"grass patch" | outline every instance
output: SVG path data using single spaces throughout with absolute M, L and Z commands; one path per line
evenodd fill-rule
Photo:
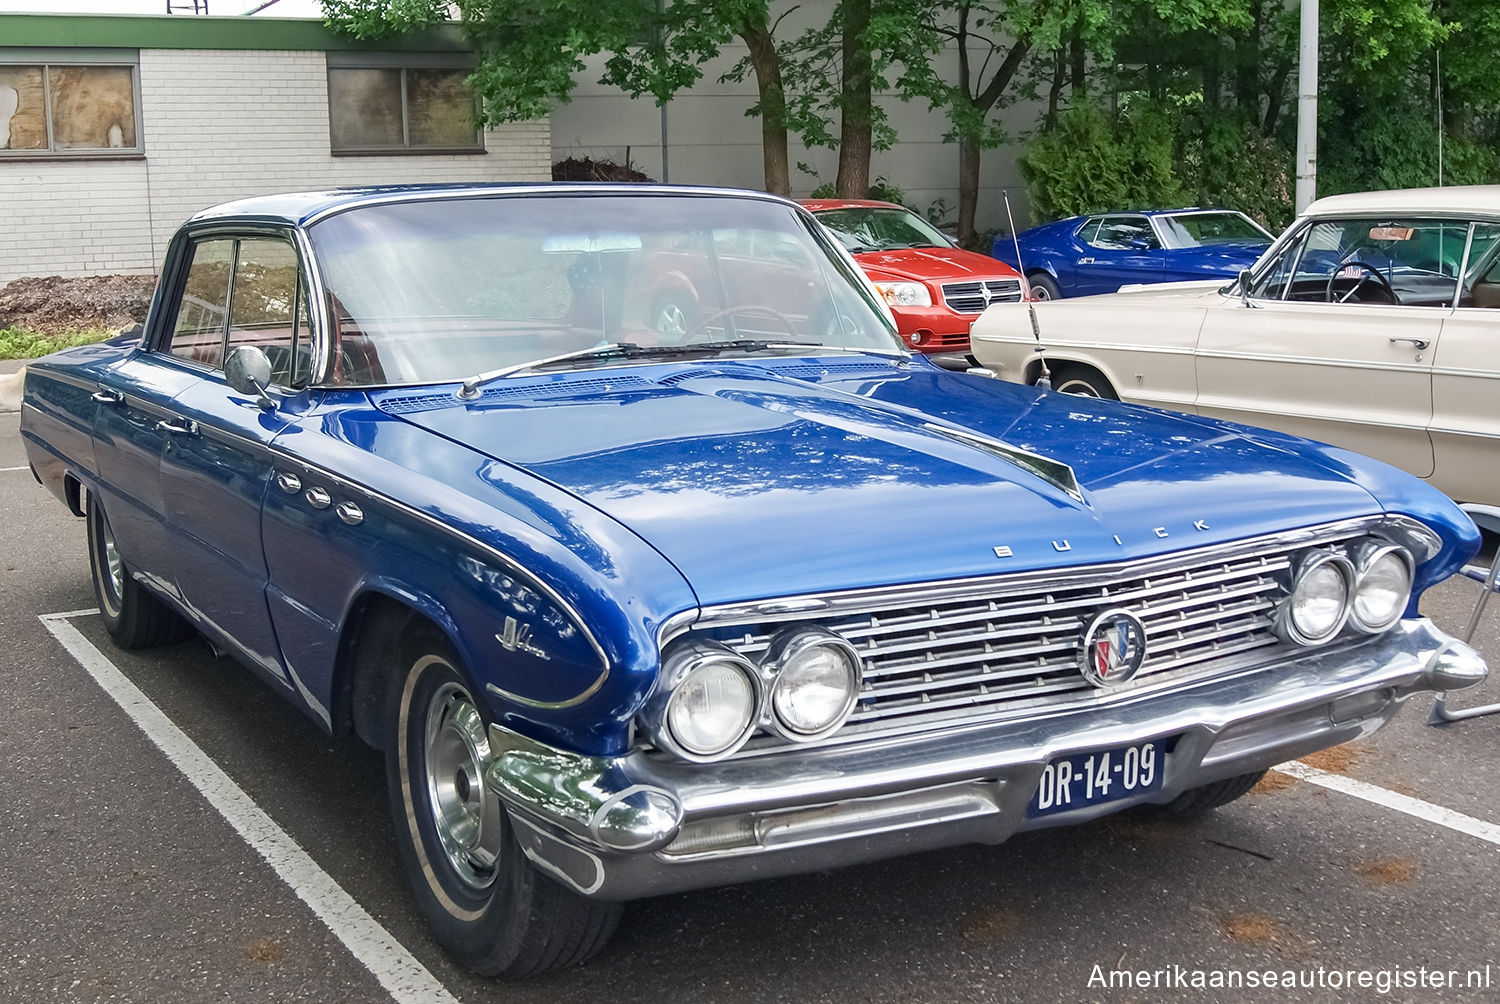
M 0 359 L 33 359 L 65 348 L 97 342 L 110 337 L 110 332 L 99 330 L 89 330 L 55 334 L 42 334 L 19 328 L 0 328 Z

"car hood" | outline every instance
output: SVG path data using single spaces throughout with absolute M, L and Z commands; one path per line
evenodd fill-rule
M 1120 560 L 1381 511 L 1374 498 L 1323 458 L 1259 440 L 1250 430 L 941 371 L 925 363 L 826 357 L 619 367 L 506 382 L 467 404 L 448 390 L 375 392 L 374 402 L 388 412 L 546 480 L 606 513 L 650 544 L 682 572 L 703 604 Z M 1006 452 L 1011 447 L 1046 455 L 1073 466 L 1082 498 L 1033 473 Z
M 988 256 L 955 248 L 913 248 L 896 250 L 864 252 L 853 255 L 856 260 L 872 279 L 881 280 L 892 279 L 954 281 L 982 278 L 1007 277 L 1015 274 L 1010 267 Z

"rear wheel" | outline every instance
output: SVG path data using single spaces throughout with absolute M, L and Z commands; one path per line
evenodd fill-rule
M 487 727 L 448 643 L 433 630 L 421 628 L 402 661 L 405 670 L 392 686 L 388 705 L 386 757 L 390 796 L 401 857 L 419 903 L 438 941 L 460 962 L 486 976 L 522 977 L 582 962 L 604 947 L 617 925 L 622 907 L 577 896 L 541 875 L 525 858 L 495 793 L 489 789 L 483 769 L 490 756 Z
M 1092 367 L 1076 364 L 1059 365 L 1052 377 L 1052 387 L 1059 392 L 1104 399 L 1118 400 L 1118 395 L 1105 377 Z
M 101 617 L 110 636 L 121 648 L 132 649 L 150 647 L 183 640 L 192 633 L 191 627 L 162 601 L 150 593 L 133 578 L 121 555 L 107 516 L 96 494 L 90 490 L 87 494 L 86 511 L 91 578 Z
M 1234 801 L 1248 793 L 1266 775 L 1265 769 L 1232 777 L 1188 790 L 1170 801 L 1162 804 L 1149 804 L 1138 807 L 1135 811 L 1146 818 L 1165 820 L 1187 819 L 1203 814 Z

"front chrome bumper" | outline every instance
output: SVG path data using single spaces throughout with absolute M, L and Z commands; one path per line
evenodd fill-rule
M 620 900 L 800 873 L 970 842 L 997 843 L 1020 831 L 1090 820 L 1146 800 L 1142 796 L 1030 820 L 1026 811 L 1045 765 L 1054 757 L 1159 739 L 1174 739 L 1164 765 L 1163 788 L 1148 799 L 1165 802 L 1191 788 L 1249 772 L 1370 734 L 1388 722 L 1413 694 L 1461 689 L 1486 679 L 1483 658 L 1423 618 L 1412 618 L 1377 638 L 1284 659 L 1176 689 L 981 724 L 960 724 L 942 733 L 815 749 L 786 748 L 710 765 L 687 764 L 635 752 L 615 759 L 582 756 L 548 747 L 493 726 L 488 782 L 500 794 L 525 854 L 542 870 L 583 895 Z

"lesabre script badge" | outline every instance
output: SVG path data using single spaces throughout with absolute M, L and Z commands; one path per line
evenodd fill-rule
M 1133 678 L 1143 664 L 1146 654 L 1146 629 L 1138 617 L 1126 610 L 1114 609 L 1099 614 L 1088 626 L 1084 634 L 1080 654 L 1080 672 L 1087 682 L 1099 688 L 1121 684 Z

